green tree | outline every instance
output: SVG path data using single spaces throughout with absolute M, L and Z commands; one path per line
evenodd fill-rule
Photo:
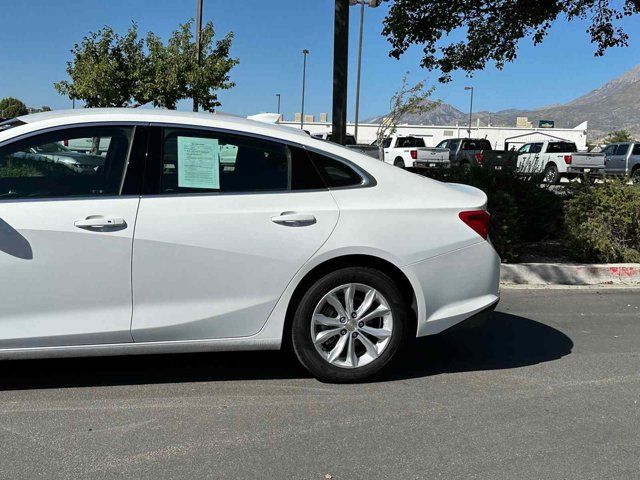
M 392 46 L 391 56 L 398 58 L 413 44 L 423 45 L 422 66 L 430 70 L 439 70 L 442 74 L 439 81 L 451 81 L 451 71 L 460 70 L 470 73 L 483 68 L 492 61 L 499 69 L 516 58 L 518 41 L 530 37 L 535 45 L 541 43 L 556 20 L 586 20 L 590 21 L 587 31 L 596 48 L 595 55 L 602 56 L 608 48 L 628 45 L 628 35 L 620 24 L 624 18 L 640 13 L 640 0 L 551 0 L 547 1 L 512 0 L 385 0 L 394 1 L 384 22 L 383 34 L 387 36 Z
M 607 143 L 627 142 L 632 141 L 632 137 L 630 133 L 626 130 L 616 130 L 608 134 L 605 139 Z
M 172 35 L 166 45 L 153 33 L 147 34 L 146 43 L 148 48 L 149 78 L 144 84 L 144 95 L 155 105 L 174 109 L 179 99 L 196 98 L 199 106 L 208 111 L 212 111 L 220 105 L 216 91 L 229 89 L 235 86 L 229 76 L 231 69 L 239 63 L 238 59 L 229 57 L 234 33 L 230 32 L 220 40 L 214 42 L 215 32 L 212 22 L 208 22 L 202 29 L 200 38 L 201 46 L 200 63 L 196 57 L 196 45 L 192 30 L 193 20 L 181 25 Z
M 18 99 L 11 97 L 7 97 L 0 100 L 0 117 L 7 118 L 12 118 L 28 114 L 28 110 L 26 106 L 23 102 Z
M 96 32 L 92 32 L 72 48 L 73 60 L 67 63 L 66 71 L 70 78 L 54 84 L 57 91 L 71 99 L 82 100 L 87 107 L 129 107 L 133 102 L 146 103 L 141 96 L 147 65 L 144 50 L 144 41 L 138 38 L 137 25 L 134 23 L 123 37 L 107 26 Z
M 172 35 L 166 45 L 152 32 L 147 33 L 145 39 L 139 38 L 136 24 L 132 25 L 124 37 L 116 33 L 110 27 L 91 33 L 72 49 L 74 60 L 67 63 L 67 72 L 71 80 L 56 83 L 55 87 L 59 93 L 73 99 L 83 100 L 87 107 L 118 107 L 139 106 L 150 102 L 155 106 L 175 109 L 178 101 L 195 96 L 203 109 L 211 111 L 220 105 L 216 91 L 234 87 L 228 74 L 239 61 L 229 56 L 233 36 L 230 32 L 222 39 L 214 42 L 215 32 L 211 21 L 206 24 L 201 33 L 201 62 L 196 62 L 196 50 L 192 30 L 193 20 L 180 25 Z

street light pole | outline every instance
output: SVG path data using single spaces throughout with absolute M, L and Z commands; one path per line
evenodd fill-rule
M 281 98 L 281 94 L 277 93 L 279 94 L 276 94 L 277 100 L 277 113 L 280 114 Z
M 358 136 L 359 116 L 360 93 L 361 87 L 362 49 L 363 51 L 363 33 L 364 17 L 365 5 L 374 8 L 380 5 L 380 0 L 350 0 L 350 4 L 353 5 L 359 3 L 361 7 L 360 14 L 359 39 L 359 46 L 357 66 L 357 79 L 356 90 L 355 113 L 355 130 L 354 135 L 357 143 Z
M 468 91 L 469 90 L 471 91 L 470 100 L 469 121 L 468 126 L 468 130 L 469 138 L 471 138 L 471 125 L 472 121 L 473 103 L 474 87 L 470 86 L 463 87 Z
M 303 68 L 302 91 L 302 95 L 301 118 L 301 129 L 304 129 L 304 118 L 305 98 L 306 76 L 306 71 L 307 55 L 310 53 L 308 49 L 304 49 L 302 53 L 304 58 L 303 61 Z
M 196 62 L 198 66 L 200 65 L 201 49 L 201 41 L 202 19 L 202 14 L 203 0 L 196 0 L 197 5 L 196 26 L 195 38 L 196 48 Z M 194 92 L 193 101 L 193 111 L 198 113 L 199 105 L 198 96 Z

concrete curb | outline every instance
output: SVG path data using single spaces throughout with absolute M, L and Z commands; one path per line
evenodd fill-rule
M 501 285 L 553 285 L 586 286 L 593 285 L 640 286 L 640 264 L 636 263 L 624 264 L 572 264 L 550 263 L 525 263 L 521 264 L 501 264 Z

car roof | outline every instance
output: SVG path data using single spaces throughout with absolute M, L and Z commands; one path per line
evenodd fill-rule
M 301 141 L 310 137 L 304 132 L 295 128 L 262 122 L 224 113 L 211 113 L 191 112 L 162 109 L 106 108 L 83 108 L 68 110 L 55 110 L 22 116 L 17 118 L 31 127 L 29 131 L 69 124 L 83 123 L 112 122 L 152 123 L 187 125 L 192 126 L 204 126 L 231 129 L 242 132 L 258 134 L 296 141 Z

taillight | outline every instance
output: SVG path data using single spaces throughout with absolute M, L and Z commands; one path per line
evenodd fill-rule
M 567 165 L 571 165 L 572 161 L 572 156 L 570 155 L 565 155 L 564 158 L 564 160 Z
M 476 160 L 479 165 L 482 166 L 484 162 L 483 152 L 477 152 L 475 155 Z
M 464 211 L 459 213 L 459 218 L 485 240 L 488 238 L 490 216 L 488 212 L 484 210 L 474 210 L 472 211 Z
M 417 150 L 411 150 L 410 153 L 411 157 L 413 160 L 417 160 L 418 155 L 416 154 L 418 153 Z

